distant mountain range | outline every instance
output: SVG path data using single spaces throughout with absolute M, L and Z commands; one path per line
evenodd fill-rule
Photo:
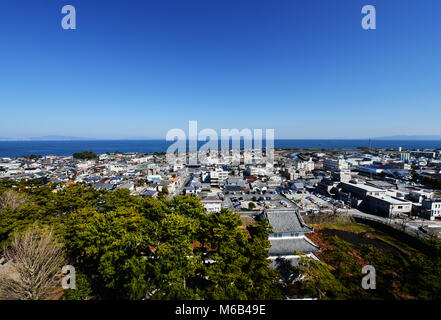
M 396 135 L 395 136 L 391 136 L 377 137 L 371 139 L 373 140 L 441 140 L 441 135 Z
M 0 141 L 78 141 L 101 140 L 162 140 L 149 137 L 141 137 L 119 138 L 112 138 L 102 139 L 83 137 L 62 136 L 60 135 L 49 135 L 47 136 L 36 137 L 22 138 L 14 138 L 0 137 Z
M 102 139 L 82 137 L 78 137 L 57 135 L 50 135 L 46 136 L 37 137 L 21 138 L 14 138 L 0 137 L 0 141 L 62 141 L 95 140 L 162 140 L 162 139 L 147 137 L 114 138 Z M 441 141 L 441 135 L 396 135 L 394 136 L 371 137 L 371 140 L 378 140 L 401 141 L 415 141 L 430 140 Z M 309 139 L 312 140 L 369 140 L 369 138 L 363 139 L 359 138 L 355 139 L 339 137 L 338 138 L 318 139 Z M 290 140 L 310 140 L 308 139 L 287 139 Z
M 54 135 L 50 135 L 48 136 L 37 137 L 21 138 L 10 138 L 0 137 L 0 140 L 5 141 L 63 141 L 82 140 L 96 140 L 92 138 L 77 137 L 63 136 Z
M 78 137 L 67 136 L 53 135 L 48 135 L 50 136 L 36 137 L 32 137 L 28 139 L 30 140 L 49 141 L 55 141 L 74 140 L 96 140 L 92 138 Z

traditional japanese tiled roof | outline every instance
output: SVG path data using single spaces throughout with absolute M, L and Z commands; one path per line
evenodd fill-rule
M 308 253 L 315 252 L 321 249 L 305 237 L 297 237 L 295 238 L 271 238 L 270 240 L 271 244 L 271 248 L 269 250 L 269 256 L 281 256 L 294 255 L 295 251 L 299 251 L 303 253 Z
M 305 224 L 298 210 L 290 208 L 291 209 L 271 209 L 264 211 L 272 228 L 274 233 L 297 233 L 301 232 L 306 233 L 313 232 L 313 229 Z

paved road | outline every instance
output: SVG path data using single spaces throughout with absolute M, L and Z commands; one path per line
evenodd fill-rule
M 419 227 L 425 223 L 423 222 L 419 222 L 412 220 L 408 221 L 401 219 L 391 219 L 374 215 L 368 214 L 360 211 L 356 209 L 339 209 L 337 213 L 344 213 L 348 214 L 365 219 L 375 221 L 392 226 L 396 228 L 404 231 L 419 238 L 423 238 L 430 239 L 430 235 L 427 234 L 419 230 Z
M 402 219 L 391 219 L 370 214 L 364 213 L 359 210 L 351 208 L 352 209 L 337 209 L 337 213 L 348 214 L 365 219 L 377 221 L 384 224 L 390 225 L 398 229 L 403 230 L 403 222 L 405 226 L 404 231 L 419 238 L 424 238 L 429 239 L 432 237 L 418 228 L 423 225 L 428 225 L 439 224 L 441 228 L 441 222 L 426 221 L 410 220 L 407 221 Z M 292 203 L 300 210 L 303 210 L 297 204 L 288 197 L 286 198 Z M 322 208 L 322 212 L 326 210 L 325 208 Z
M 179 195 L 183 195 L 183 191 L 185 187 L 188 183 L 189 180 L 191 176 L 192 175 L 188 173 L 184 173 L 181 178 L 183 182 L 180 185 L 172 194 L 172 196 Z

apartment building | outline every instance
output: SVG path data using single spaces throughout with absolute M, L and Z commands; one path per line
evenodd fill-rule
M 347 163 L 345 159 L 341 158 L 325 158 L 323 164 L 323 170 L 332 172 L 335 171 L 340 171 L 349 169 L 348 163 Z
M 422 201 L 423 215 L 424 215 L 431 220 L 435 220 L 435 218 L 441 217 L 441 198 L 438 198 L 434 199 L 426 199 Z
M 314 170 L 315 166 L 314 160 L 313 162 L 312 159 L 307 160 L 309 161 L 303 161 L 299 160 L 294 163 L 293 166 L 294 168 L 298 170 L 302 170 L 306 172 L 310 172 Z
M 229 172 L 219 168 L 211 171 L 210 172 L 210 185 L 214 187 L 219 187 L 221 183 L 227 179 L 229 174 Z
M 203 199 L 199 202 L 205 207 L 206 211 L 208 214 L 213 213 L 220 212 L 222 208 L 222 200 L 219 199 L 215 197 L 207 197 Z
M 396 217 L 402 214 L 406 214 L 407 215 L 411 213 L 412 209 L 412 203 L 409 201 L 395 197 L 387 196 L 389 195 L 377 196 L 371 196 L 373 195 L 367 197 L 366 201 L 366 205 L 372 210 L 372 213 L 390 218 Z

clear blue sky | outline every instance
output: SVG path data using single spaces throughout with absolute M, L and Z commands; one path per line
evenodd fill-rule
M 53 135 L 99 138 L 165 137 L 166 132 L 173 128 L 187 129 L 189 120 L 197 120 L 200 128 L 275 128 L 276 138 L 360 138 L 404 134 L 441 134 L 441 0 L 155 0 L 100 1 L 96 0 L 4 0 L 0 4 L 0 136 L 17 138 Z M 377 30 L 366 31 L 361 28 L 361 7 L 366 4 L 375 5 L 377 10 Z M 61 25 L 61 7 L 68 4 L 75 5 L 77 12 L 77 30 L 62 30 Z

